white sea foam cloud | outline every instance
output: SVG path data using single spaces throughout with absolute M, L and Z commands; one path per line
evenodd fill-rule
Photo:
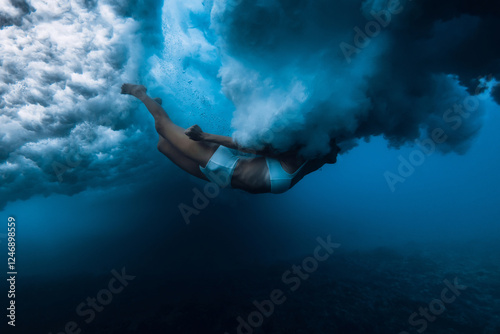
M 32 194 L 58 192 L 70 194 L 94 185 L 103 184 L 118 177 L 109 170 L 130 168 L 134 165 L 144 164 L 144 159 L 134 162 L 127 159 L 128 151 L 138 146 L 148 138 L 141 129 L 142 125 L 126 118 L 130 115 L 130 101 L 120 95 L 120 85 L 124 82 L 138 80 L 138 66 L 143 56 L 138 22 L 130 17 L 119 16 L 116 12 L 116 3 L 101 1 L 94 3 L 75 0 L 33 0 L 25 4 L 30 9 L 27 13 L 6 0 L 1 0 L 2 14 L 9 14 L 12 23 L 2 27 L 0 31 L 0 94 L 0 133 L 2 144 L 0 148 L 0 168 L 2 172 L 1 207 L 6 201 L 28 197 Z
M 329 138 L 337 137 L 344 142 L 344 148 L 351 148 L 358 139 L 381 135 L 396 147 L 425 135 L 425 130 L 449 108 L 475 93 L 475 83 L 470 78 L 474 64 L 455 62 L 449 48 L 445 47 L 445 32 L 463 26 L 472 27 L 467 34 L 453 36 L 452 45 L 462 47 L 472 35 L 482 35 L 481 14 L 471 20 L 463 16 L 449 17 L 446 11 L 418 17 L 423 23 L 408 24 L 413 18 L 411 14 L 433 5 L 428 1 L 418 4 L 402 1 L 388 18 L 387 1 L 271 1 L 225 0 L 180 2 L 172 0 L 164 2 L 164 19 L 165 51 L 161 57 L 155 58 L 153 67 L 157 82 L 167 85 L 175 96 L 175 102 L 188 112 L 185 118 L 195 122 L 198 118 L 190 112 L 209 111 L 208 117 L 220 114 L 226 123 L 230 118 L 234 138 L 243 145 L 255 147 L 269 144 L 283 151 L 298 143 L 303 146 L 302 154 L 312 156 L 327 153 Z M 459 129 L 451 134 L 447 143 L 440 146 L 441 151 L 464 153 L 482 125 L 483 108 L 479 105 L 473 116 Z M 488 68 L 494 69 L 495 57 L 492 52 L 486 56 L 493 62 L 475 70 L 478 76 L 486 76 Z M 379 24 L 379 31 L 374 34 L 365 30 L 368 24 Z M 347 55 L 340 46 L 347 44 L 357 50 Z M 453 97 L 446 105 L 439 99 L 440 95 Z M 474 11 L 469 7 L 452 9 L 457 12 Z M 389 23 L 382 27 L 373 14 Z M 231 102 L 223 105 L 224 97 Z

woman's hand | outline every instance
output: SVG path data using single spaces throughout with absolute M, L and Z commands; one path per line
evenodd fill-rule
M 185 134 L 192 140 L 197 141 L 203 141 L 205 133 L 202 130 L 198 125 L 194 125 L 185 130 Z

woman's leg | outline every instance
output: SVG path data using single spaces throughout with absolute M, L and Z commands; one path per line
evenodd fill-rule
M 173 147 L 165 138 L 160 135 L 157 147 L 160 152 L 162 153 L 174 163 L 179 167 L 190 174 L 200 178 L 208 181 L 205 175 L 200 171 L 198 163 L 190 159 Z
M 134 96 L 142 101 L 155 120 L 155 127 L 160 136 L 161 136 L 171 144 L 176 150 L 203 167 L 205 167 L 211 157 L 216 150 L 217 146 L 209 143 L 194 141 L 188 138 L 184 133 L 185 129 L 173 123 L 163 108 L 146 94 L 146 89 L 143 85 L 124 84 L 122 87 L 122 94 L 128 94 Z M 174 160 L 176 157 L 174 154 L 173 156 Z

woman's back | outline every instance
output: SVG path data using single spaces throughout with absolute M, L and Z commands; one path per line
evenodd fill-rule
M 269 170 L 264 157 L 259 156 L 259 157 L 248 158 L 242 157 L 238 162 L 234 171 L 232 182 L 232 186 L 235 188 L 242 189 L 251 193 L 264 193 L 270 191 Z
M 241 157 L 237 164 L 232 179 L 232 187 L 242 189 L 251 193 L 266 193 L 271 192 L 276 193 L 280 193 L 287 190 L 293 186 L 306 175 L 324 165 L 317 160 L 309 161 L 289 155 L 287 156 L 272 158 L 259 156 L 250 158 Z M 272 176 L 277 174 L 275 170 L 270 172 L 270 168 L 279 169 L 278 174 L 284 175 L 288 177 L 286 189 L 271 189 L 274 187 L 279 186 L 279 182 L 273 181 Z

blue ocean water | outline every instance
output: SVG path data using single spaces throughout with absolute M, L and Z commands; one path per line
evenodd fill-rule
M 2 219 L 16 217 L 17 325 L 6 332 L 105 333 L 500 333 L 499 256 L 499 182 L 500 153 L 497 130 L 500 123 L 498 100 L 498 37 L 483 33 L 498 27 L 498 10 L 495 4 L 445 1 L 438 7 L 430 1 L 387 6 L 383 1 L 128 1 L 32 1 L 6 1 L 0 12 L 2 67 L 0 74 L 2 147 L 0 153 Z M 173 120 L 184 127 L 199 123 L 205 131 L 232 136 L 247 145 L 271 143 L 282 150 L 297 142 L 306 145 L 305 154 L 324 153 L 326 138 L 339 136 L 343 150 L 337 163 L 307 176 L 285 195 L 253 195 L 225 188 L 186 221 L 178 205 L 196 206 L 196 191 L 205 192 L 206 183 L 184 173 L 157 151 L 153 122 L 144 107 L 118 94 L 121 82 L 144 82 L 152 95 L 161 97 Z M 441 127 L 448 137 L 430 152 L 422 143 Z M 360 34 L 371 21 L 385 27 L 368 40 Z M 1 263 L 7 263 L 6 227 L 0 231 Z M 357 49 L 351 54 L 343 43 Z

